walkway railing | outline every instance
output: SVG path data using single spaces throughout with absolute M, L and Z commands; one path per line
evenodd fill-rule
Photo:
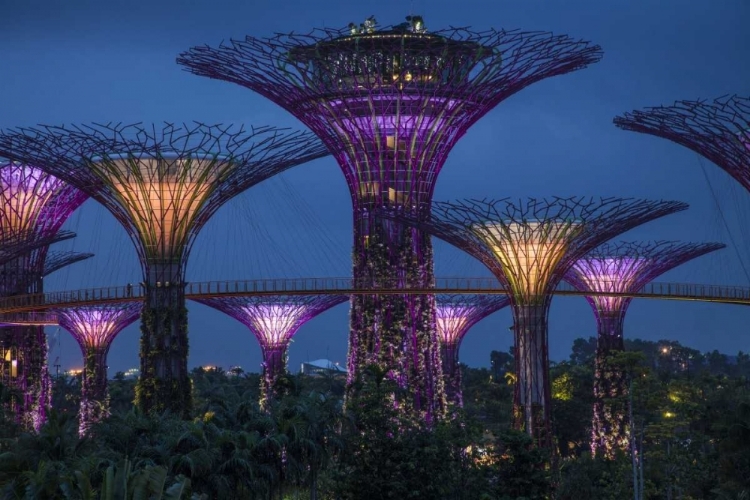
M 387 283 L 376 288 L 359 285 L 351 278 L 300 278 L 296 279 L 266 279 L 254 280 L 193 282 L 185 284 L 185 294 L 188 299 L 227 296 L 337 294 L 349 295 L 356 294 L 433 294 L 437 293 L 468 294 L 504 294 L 509 291 L 495 278 L 436 278 L 431 288 L 404 287 L 399 282 Z M 0 298 L 0 316 L 15 313 L 46 310 L 73 305 L 91 305 L 109 302 L 143 300 L 146 289 L 141 285 L 121 286 L 65 291 Z M 615 293 L 611 292 L 589 293 L 580 292 L 567 283 L 562 281 L 555 291 L 555 295 L 601 295 L 711 302 L 734 304 L 750 304 L 750 287 L 728 286 L 676 283 L 651 283 L 634 293 Z

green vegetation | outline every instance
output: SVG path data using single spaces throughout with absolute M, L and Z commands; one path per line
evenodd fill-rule
M 341 378 L 292 376 L 280 380 L 279 397 L 267 414 L 258 409 L 259 375 L 197 369 L 191 373 L 195 405 L 191 421 L 168 415 L 144 415 L 134 408 L 135 382 L 118 375 L 109 384 L 112 415 L 93 428 L 91 438 L 78 439 L 76 418 L 81 381 L 65 377 L 57 379 L 53 390 L 55 410 L 38 434 L 25 432 L 0 414 L 0 498 L 17 499 L 329 499 L 567 499 L 584 500 L 634 499 L 634 483 L 642 499 L 746 499 L 750 488 L 750 359 L 743 353 L 732 359 L 715 352 L 705 355 L 672 342 L 632 341 L 619 361 L 629 371 L 633 427 L 640 460 L 633 461 L 629 453 L 620 453 L 613 461 L 591 457 L 589 448 L 595 342 L 578 339 L 569 360 L 552 366 L 556 454 L 534 448 L 526 435 L 510 430 L 512 378 L 504 376 L 514 361 L 505 353 L 492 353 L 493 370 L 464 368 L 464 409 L 428 430 L 392 404 L 400 390 L 375 366 L 368 367 L 357 397 L 342 408 L 345 381 Z

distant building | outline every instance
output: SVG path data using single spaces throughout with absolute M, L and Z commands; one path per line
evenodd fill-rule
M 127 370 L 123 373 L 126 379 L 138 378 L 140 375 L 140 369 L 136 368 L 132 368 Z
M 303 362 L 301 366 L 301 373 L 307 375 L 313 376 L 314 375 L 321 375 L 340 374 L 345 375 L 348 371 L 338 364 L 326 359 L 320 359 L 312 361 Z

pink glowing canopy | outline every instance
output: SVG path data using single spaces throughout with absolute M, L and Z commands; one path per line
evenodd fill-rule
M 581 291 L 588 292 L 623 294 L 635 292 L 663 273 L 692 259 L 725 247 L 720 243 L 684 243 L 668 241 L 656 241 L 652 242 L 626 242 L 608 243 L 597 248 L 575 262 L 564 278 Z M 628 297 L 611 295 L 591 295 L 586 298 L 599 312 L 623 312 L 632 299 Z
M 115 303 L 101 306 L 89 306 L 75 307 L 57 310 L 59 324 L 73 335 L 83 349 L 92 348 L 101 348 L 108 349 L 110 344 L 119 333 L 139 317 L 143 305 L 139 301 L 119 304 Z
M 3 208 L 0 212 L 0 232 L 5 236 L 24 234 L 30 234 L 47 224 L 45 218 L 59 216 L 65 218 L 77 207 L 80 202 L 71 208 L 66 214 L 45 213 L 55 203 L 55 198 L 63 192 L 67 187 L 65 183 L 35 167 L 14 163 L 9 163 L 0 167 L 0 202 Z
M 643 286 L 641 278 L 652 260 L 644 257 L 616 256 L 614 257 L 585 257 L 577 261 L 571 270 L 587 290 L 598 292 L 625 293 L 635 291 Z M 617 310 L 630 298 L 619 296 L 597 295 L 590 298 L 597 303 L 599 308 L 607 310 Z
M 459 294 L 453 295 L 441 294 L 437 296 L 436 319 L 436 329 L 441 342 L 445 345 L 458 345 L 471 327 L 484 318 L 508 305 L 510 300 L 504 295 L 469 295 Z
M 239 321 L 249 328 L 256 337 L 263 349 L 285 348 L 302 325 L 319 314 L 336 305 L 348 300 L 348 296 L 340 295 L 320 295 L 278 296 L 271 295 L 267 296 L 229 297 L 200 299 L 199 302 L 223 312 Z

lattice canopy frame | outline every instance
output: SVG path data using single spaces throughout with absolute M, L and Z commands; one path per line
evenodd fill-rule
M 459 351 L 462 340 L 471 328 L 477 323 L 488 316 L 510 304 L 509 298 L 503 295 L 457 294 L 437 294 L 436 299 L 436 326 L 441 348 L 442 368 L 446 393 L 449 403 L 454 405 L 463 406 L 461 383 L 461 371 L 459 361 Z
M 571 265 L 594 247 L 640 224 L 688 208 L 686 204 L 680 202 L 611 198 L 556 197 L 539 199 L 516 200 L 509 198 L 494 200 L 472 200 L 433 203 L 430 219 L 417 218 L 412 211 L 382 210 L 380 216 L 420 228 L 470 254 L 484 263 L 511 292 L 509 297 L 513 312 L 517 380 L 514 397 L 516 426 L 534 437 L 539 445 L 551 447 L 550 414 L 550 387 L 548 369 L 547 317 L 552 293 Z
M 614 124 L 622 129 L 649 134 L 664 138 L 688 148 L 710 160 L 738 181 L 745 189 L 750 190 L 750 97 L 733 96 L 720 97 L 714 100 L 678 101 L 671 106 L 649 107 L 642 111 L 634 111 L 615 118 Z
M 135 245 L 143 268 L 147 302 L 142 314 L 141 373 L 137 388 L 137 404 L 146 412 L 167 410 L 187 416 L 191 406 L 191 392 L 187 369 L 187 317 L 184 294 L 184 273 L 192 243 L 204 224 L 228 200 L 256 184 L 291 167 L 328 154 L 327 150 L 313 135 L 268 127 L 245 129 L 232 126 L 166 123 L 160 126 L 101 124 L 66 127 L 43 126 L 0 133 L 0 152 L 9 158 L 35 165 L 81 189 L 106 207 L 125 228 Z
M 636 292 L 660 275 L 690 260 L 725 247 L 722 243 L 684 243 L 669 241 L 627 242 L 608 243 L 596 248 L 574 263 L 565 275 L 565 280 L 579 290 L 603 293 L 624 294 Z M 630 448 L 630 435 L 626 399 L 628 386 L 625 374 L 609 363 L 609 358 L 613 353 L 624 350 L 623 327 L 625 315 L 632 298 L 621 295 L 590 295 L 585 297 L 593 309 L 597 323 L 597 353 L 595 363 L 594 394 L 595 399 L 592 423 L 592 453 L 610 459 L 614 458 L 618 449 L 627 452 Z
M 602 54 L 600 47 L 551 33 L 489 30 L 479 33 L 463 27 L 429 33 L 415 15 L 408 23 L 378 29 L 372 17 L 362 29 L 319 29 L 306 34 L 281 34 L 268 38 L 248 37 L 215 47 L 195 47 L 180 55 L 176 61 L 194 74 L 231 82 L 253 90 L 286 109 L 316 133 L 332 151 L 347 181 L 354 210 L 353 275 L 363 285 L 376 286 L 395 273 L 401 277 L 396 286 L 428 286 L 433 276 L 432 247 L 429 237 L 417 231 L 396 232 L 373 219 L 371 210 L 384 206 L 416 209 L 429 206 L 438 175 L 451 149 L 472 124 L 503 100 L 541 79 L 578 70 L 598 61 Z M 348 387 L 351 391 L 366 366 L 377 364 L 411 396 L 399 402 L 400 409 L 425 423 L 444 410 L 437 341 L 434 330 L 434 298 L 430 296 L 357 296 L 352 299 Z
M 139 318 L 143 304 L 131 302 L 121 303 L 114 302 L 104 305 L 66 308 L 56 310 L 60 326 L 67 330 L 75 338 L 81 349 L 84 359 L 79 416 L 79 432 L 81 436 L 88 434 L 91 426 L 101 421 L 109 415 L 109 397 L 107 385 L 107 356 L 113 341 L 120 332 Z
M 197 301 L 225 313 L 245 325 L 253 334 L 260 344 L 263 355 L 260 404 L 262 409 L 267 409 L 278 393 L 278 380 L 287 373 L 287 351 L 292 339 L 302 325 L 322 313 L 335 306 L 347 301 L 349 297 L 345 295 L 298 295 L 294 296 L 278 295 L 267 295 L 269 296 L 206 298 Z

